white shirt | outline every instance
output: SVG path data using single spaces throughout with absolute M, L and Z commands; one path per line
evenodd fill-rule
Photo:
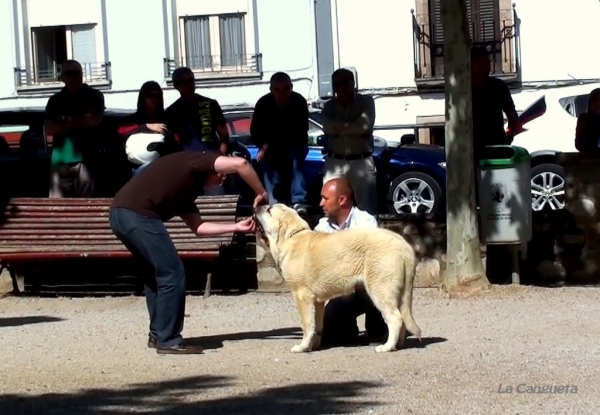
M 339 226 L 328 218 L 327 217 L 321 218 L 317 225 L 315 226 L 314 231 L 332 233 L 341 230 L 352 228 L 377 228 L 378 224 L 377 219 L 372 215 L 365 211 L 361 210 L 353 206 L 346 220 Z

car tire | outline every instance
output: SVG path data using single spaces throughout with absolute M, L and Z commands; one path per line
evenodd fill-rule
M 544 163 L 533 167 L 531 171 L 532 209 L 535 211 L 542 211 L 546 209 L 555 211 L 562 210 L 565 204 L 564 171 L 563 167 L 559 165 L 551 163 Z
M 429 213 L 434 214 L 438 212 L 442 203 L 442 190 L 439 184 L 430 176 L 421 172 L 408 172 L 400 175 L 392 181 L 387 194 L 387 201 L 388 211 L 392 214 L 414 214 Z

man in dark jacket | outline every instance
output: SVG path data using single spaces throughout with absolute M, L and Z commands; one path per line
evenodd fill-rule
M 304 164 L 308 151 L 308 105 L 306 99 L 298 93 L 292 90 L 293 85 L 288 74 L 281 72 L 277 72 L 270 78 L 270 92 L 259 99 L 256 103 L 250 129 L 252 142 L 259 148 L 257 159 L 262 164 L 265 186 L 272 203 L 277 203 L 278 199 L 274 192 L 280 188 L 291 190 L 290 200 L 294 209 L 302 214 L 306 214 L 307 204 L 307 196 L 304 172 Z

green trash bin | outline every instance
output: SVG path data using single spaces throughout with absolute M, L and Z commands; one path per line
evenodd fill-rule
M 486 146 L 479 164 L 477 179 L 482 233 L 487 244 L 521 244 L 529 242 L 532 237 L 532 209 L 530 156 L 526 149 L 517 146 L 503 145 Z

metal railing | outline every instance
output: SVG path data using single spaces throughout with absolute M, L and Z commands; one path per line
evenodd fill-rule
M 483 21 L 479 24 L 472 23 L 470 29 L 471 35 L 476 38 L 472 44 L 483 47 L 488 50 L 491 60 L 491 75 L 511 75 L 518 76 L 520 72 L 520 45 L 519 20 L 515 7 L 511 9 L 505 9 L 499 10 L 497 21 L 489 22 Z M 444 73 L 444 43 L 436 42 L 435 33 L 439 30 L 435 27 L 429 14 L 417 15 L 411 9 L 413 29 L 414 63 L 415 81 L 422 81 L 443 79 Z
M 49 68 L 40 68 L 36 66 L 31 67 L 29 71 L 25 68 L 14 68 L 15 78 L 15 84 L 17 88 L 23 88 L 37 86 L 52 85 L 61 83 L 60 74 L 60 64 L 56 64 Z M 95 62 L 91 63 L 81 63 L 83 74 L 83 81 L 86 83 L 103 82 L 107 82 L 111 80 L 111 66 L 110 62 L 106 62 L 100 63 Z
M 177 58 L 165 58 L 164 63 L 165 77 L 170 78 L 174 70 L 180 67 L 189 67 L 198 77 L 229 76 L 239 76 L 262 75 L 262 54 L 256 55 L 222 55 L 188 56 L 184 56 Z

